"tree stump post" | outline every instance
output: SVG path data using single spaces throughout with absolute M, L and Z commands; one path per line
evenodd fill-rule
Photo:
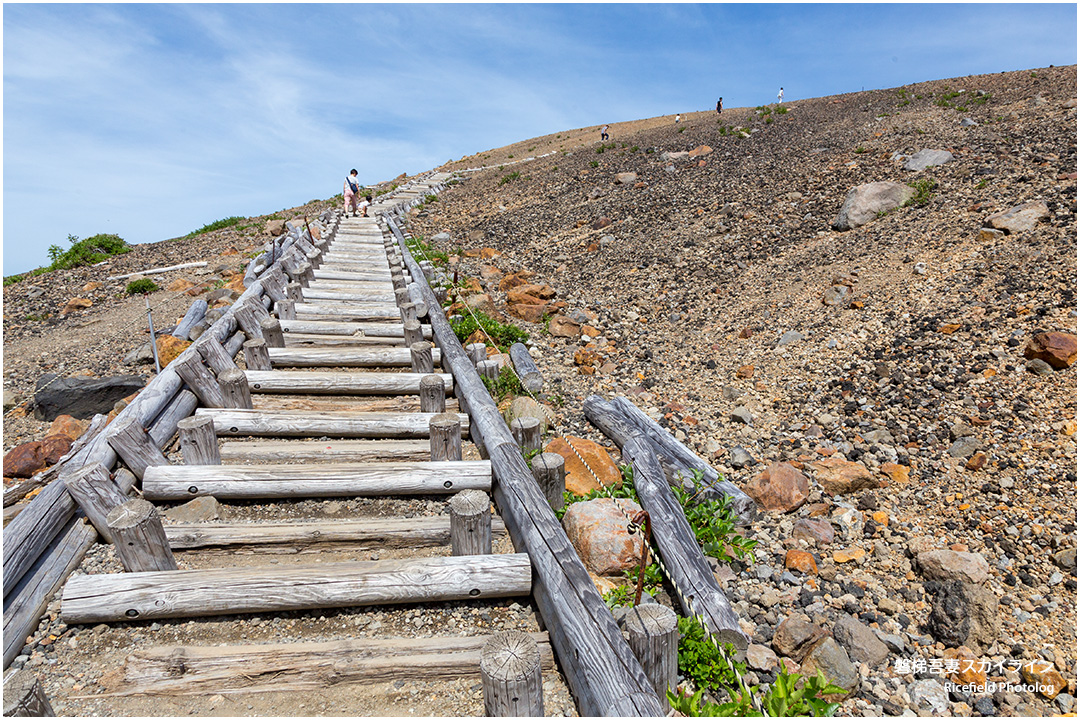
M 196 354 L 192 354 L 180 357 L 169 364 L 191 389 L 204 407 L 217 408 L 223 407 L 224 400 L 216 380 L 211 372 L 205 366 Z
M 408 291 L 407 287 L 403 287 L 399 289 L 395 289 L 395 297 L 396 303 L 400 308 L 406 303 L 411 302 L 411 298 Z
M 546 499 L 553 510 L 560 510 L 565 505 L 565 459 L 557 453 L 540 453 L 533 458 L 532 465 L 532 472 Z
M 404 322 L 412 320 L 418 320 L 416 305 L 411 301 L 399 305 L 399 307 L 403 321 Z
M 156 509 L 152 503 L 141 498 L 134 498 L 112 509 L 105 520 L 113 536 L 115 550 L 127 572 L 165 571 L 178 569 L 161 521 Z
M 403 332 L 406 346 L 410 347 L 415 343 L 424 341 L 421 324 L 418 320 L 408 321 L 403 323 Z
M 465 347 L 465 349 L 474 366 L 487 359 L 486 344 L 484 343 L 471 343 Z
M 258 370 L 267 371 L 272 369 L 266 341 L 262 338 L 256 338 L 244 342 L 243 345 L 246 367 L 250 370 Z
M 295 302 L 302 301 L 302 287 L 300 283 L 295 282 L 291 282 L 286 285 L 286 293 L 287 299 L 293 300 Z
M 286 299 L 275 302 L 275 311 L 279 320 L 291 320 L 296 318 L 295 309 L 295 301 Z
M 103 465 L 97 464 L 83 467 L 65 478 L 65 484 L 70 494 L 99 533 L 106 541 L 113 542 L 111 531 L 107 523 L 107 515 L 113 508 L 126 502 L 128 498 L 110 477 L 108 471 Z
M 192 465 L 220 465 L 221 461 L 217 437 L 212 418 L 204 415 L 195 415 L 179 421 L 177 425 L 181 450 L 185 464 Z
M 430 457 L 432 461 L 462 461 L 462 448 L 461 423 L 457 413 L 442 413 L 432 417 L 429 424 L 430 450 Z
M 476 370 L 482 377 L 494 381 L 498 379 L 500 371 L 500 365 L 498 361 L 494 360 L 482 360 L 476 364 Z
M 232 369 L 237 367 L 232 357 L 219 340 L 212 337 L 207 337 L 197 344 L 197 350 L 209 368 L 216 374 Z
M 55 713 L 37 676 L 29 670 L 21 669 L 11 674 L 3 683 L 3 717 L 55 717 Z
M 127 466 L 138 478 L 142 478 L 147 467 L 169 464 L 168 460 L 149 436 L 147 432 L 133 416 L 120 421 L 112 430 L 112 434 L 108 438 L 108 443 Z
M 433 373 L 434 369 L 432 347 L 431 343 L 425 341 L 421 341 L 410 345 L 411 362 L 413 372 L 427 374 Z
M 634 606 L 624 617 L 624 626 L 629 635 L 629 645 L 652 683 L 663 705 L 668 706 L 667 691 L 676 687 L 676 679 L 678 667 L 678 630 L 676 613 L 671 608 L 657 604 L 648 604 Z
M 539 419 L 532 417 L 521 417 L 513 420 L 511 424 L 511 431 L 516 441 L 523 451 L 540 451 L 542 448 L 541 433 L 541 428 Z
M 453 556 L 491 554 L 492 550 L 490 499 L 486 492 L 479 490 L 465 490 L 454 495 L 449 501 L 450 513 L 450 532 Z
M 223 373 L 218 378 L 224 400 L 224 408 L 229 409 L 253 409 L 249 385 L 244 371 L 237 368 Z
M 544 717 L 543 692 L 540 656 L 535 640 L 527 634 L 520 631 L 504 631 L 496 634 L 482 650 L 480 666 L 486 717 Z
M 446 393 L 444 379 L 440 375 L 430 374 L 420 378 L 420 411 L 426 413 L 435 413 L 440 414 L 446 412 Z
M 285 347 L 283 334 L 279 320 L 270 317 L 262 319 L 259 324 L 262 336 L 266 340 L 269 347 L 281 348 Z

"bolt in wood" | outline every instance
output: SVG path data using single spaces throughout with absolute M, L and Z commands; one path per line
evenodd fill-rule
M 629 635 L 629 644 L 653 685 L 662 703 L 667 707 L 667 691 L 676 687 L 678 655 L 678 633 L 676 613 L 671 608 L 657 604 L 645 604 L 632 607 L 624 617 L 624 627 Z
M 421 412 L 442 414 L 446 412 L 446 394 L 445 383 L 441 375 L 431 374 L 421 378 L 419 395 Z
M 420 341 L 410 345 L 411 363 L 413 372 L 428 374 L 433 373 L 434 369 L 432 348 L 432 344 L 426 341 Z
M 549 504 L 553 510 L 559 510 L 564 506 L 565 500 L 564 494 L 565 488 L 565 459 L 557 453 L 549 453 L 545 452 L 535 456 L 532 461 L 532 472 Z
M 511 431 L 515 440 L 524 451 L 540 451 L 542 447 L 541 434 L 541 428 L 539 419 L 534 417 L 523 417 L 512 420 L 511 427 Z
M 161 521 L 154 504 L 141 498 L 134 498 L 112 509 L 107 516 L 107 524 L 113 536 L 115 550 L 127 572 L 165 571 L 178 569 Z
M 453 556 L 492 554 L 492 540 L 490 502 L 488 494 L 481 490 L 465 490 L 454 495 L 449 501 L 450 515 L 450 533 Z
M 257 338 L 256 339 L 248 340 L 243 343 L 245 362 L 248 370 L 267 371 L 271 370 L 272 366 L 269 358 L 268 347 L 264 338 Z
M 461 423 L 458 415 L 453 413 L 441 413 L 432 417 L 429 423 L 430 457 L 432 461 L 462 461 L 462 432 Z
M 192 465 L 221 465 L 218 441 L 212 418 L 204 415 L 195 415 L 179 421 L 177 425 L 181 450 L 185 464 Z
M 246 375 L 242 370 L 235 368 L 221 374 L 218 379 L 224 400 L 224 407 L 230 409 L 253 409 L 250 391 Z
M 480 666 L 486 717 L 544 717 L 540 655 L 535 640 L 526 633 L 519 631 L 504 631 L 496 634 L 482 650 Z

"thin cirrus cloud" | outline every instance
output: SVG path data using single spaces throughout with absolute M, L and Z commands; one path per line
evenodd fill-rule
M 499 5 L 449 4 L 150 4 L 80 5 L 8 4 L 4 9 L 4 273 L 21 272 L 46 262 L 46 247 L 67 237 L 113 231 L 133 243 L 175 237 L 224 216 L 262 214 L 340 192 L 344 172 L 355 166 L 367 184 L 429 169 L 447 160 L 561 130 L 709 108 L 721 94 L 729 108 L 772 101 L 781 84 L 790 100 L 963 75 L 1076 63 L 1076 5 L 510 4 Z

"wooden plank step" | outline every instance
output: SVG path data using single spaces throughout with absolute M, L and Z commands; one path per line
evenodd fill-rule
M 392 438 L 401 439 L 429 437 L 429 424 L 434 413 L 362 413 L 344 412 L 278 411 L 274 412 L 253 410 L 198 408 L 196 415 L 209 415 L 213 420 L 216 434 L 232 436 L 242 435 L 287 437 Z M 463 437 L 469 433 L 468 414 L 459 413 Z
M 379 337 L 347 336 L 340 336 L 292 333 L 284 335 L 285 347 L 327 347 L 331 346 L 340 347 L 353 347 L 357 348 L 368 347 L 404 347 L 404 338 L 399 339 Z
M 298 318 L 313 320 L 319 319 L 358 322 L 384 320 L 400 320 L 402 314 L 396 305 L 384 304 L 365 306 L 343 307 L 305 303 L 296 303 L 295 312 Z
M 325 290 L 318 288 L 306 288 L 302 290 L 303 301 L 320 301 L 320 304 L 324 304 L 328 301 L 337 302 L 346 302 L 363 304 L 392 303 L 397 301 L 392 286 L 384 290 L 359 290 L 355 291 L 345 290 Z
M 69 577 L 62 597 L 61 616 L 67 624 L 125 621 L 183 617 L 202 617 L 224 614 L 285 611 L 434 601 L 440 602 L 529 595 L 531 588 L 531 565 L 527 554 L 497 554 L 487 555 L 328 563 L 311 566 L 280 566 L 83 575 Z
M 309 284 L 309 288 L 302 289 L 305 292 L 310 289 L 340 291 L 344 292 L 351 291 L 361 292 L 370 290 L 373 291 L 384 291 L 387 289 L 393 290 L 393 284 L 390 280 L 382 281 L 350 281 L 328 280 L 317 280 Z
M 122 683 L 116 691 L 99 694 L 94 697 L 137 695 L 204 695 L 331 688 L 347 684 L 373 684 L 399 680 L 450 681 L 463 678 L 480 678 L 480 654 L 492 635 L 479 635 L 467 637 L 356 639 L 316 642 L 203 647 L 191 646 L 166 646 L 134 649 L 126 658 Z M 537 643 L 543 673 L 556 670 L 552 649 L 546 632 L 529 633 Z
M 255 463 L 260 462 L 356 462 L 390 460 L 426 460 L 430 458 L 430 442 L 426 440 L 336 440 L 283 442 L 266 440 L 248 441 L 227 440 L 221 444 L 220 455 L 223 462 Z
M 174 501 L 209 495 L 221 499 L 293 498 L 298 497 L 361 497 L 446 494 L 473 489 L 489 491 L 491 487 L 491 470 L 488 461 L 461 461 L 374 463 L 238 465 L 164 465 L 147 468 L 141 483 L 145 499 Z
M 383 323 L 369 322 L 371 323 L 310 320 L 280 320 L 283 334 L 288 337 L 290 333 L 318 334 L 325 335 L 375 337 L 400 339 L 404 339 L 404 332 L 399 313 L 396 322 Z M 421 329 L 426 340 L 431 338 L 431 325 L 422 325 Z
M 298 410 L 360 413 L 375 412 L 395 412 L 408 413 L 421 411 L 420 399 L 418 395 L 392 396 L 337 396 L 258 394 L 252 396 L 254 409 L 271 411 L 286 410 Z M 459 406 L 456 398 L 448 397 L 446 401 L 447 412 L 457 412 Z
M 389 269 L 357 271 L 327 270 L 323 268 L 313 270 L 315 280 L 372 281 L 376 281 L 389 280 L 391 276 Z M 407 279 L 409 274 L 405 273 Z
M 350 372 L 322 372 L 314 371 L 296 372 L 247 370 L 246 375 L 251 393 L 296 393 L 329 395 L 389 395 L 420 394 L 420 381 L 425 376 L 418 373 Z M 448 373 L 441 373 L 446 392 L 452 392 L 453 376 Z
M 356 521 L 328 521 L 297 523 L 206 523 L 167 525 L 163 527 L 172 550 L 204 550 L 208 548 L 244 549 L 250 551 L 299 553 L 309 549 L 321 550 L 339 548 L 358 550 L 390 548 L 412 548 L 445 546 L 450 544 L 450 519 L 448 515 L 432 517 L 392 519 L 372 518 Z M 492 516 L 492 531 L 494 535 L 505 534 L 505 526 L 500 517 Z
M 407 348 L 322 348 L 315 347 L 309 348 L 288 347 L 284 348 L 268 348 L 271 366 L 279 367 L 411 367 L 411 351 Z M 441 349 L 432 347 L 433 364 L 439 365 L 441 361 Z

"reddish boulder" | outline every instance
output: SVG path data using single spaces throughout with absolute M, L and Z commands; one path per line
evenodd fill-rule
M 73 441 L 82 435 L 88 425 L 88 421 L 80 421 L 70 415 L 65 414 L 57 417 L 50 426 L 47 435 L 64 435 Z
M 810 465 L 816 472 L 816 477 L 826 492 L 832 495 L 839 495 L 851 493 L 861 489 L 878 487 L 878 481 L 868 469 L 860 463 L 852 462 L 839 457 L 830 457 Z
M 45 465 L 52 465 L 58 462 L 70 449 L 72 445 L 72 440 L 64 435 L 57 434 L 46 436 L 41 442 L 43 456 Z
M 508 314 L 524 321 L 532 323 L 539 323 L 542 319 L 548 308 L 547 304 L 542 302 L 539 304 L 533 304 L 521 303 L 508 305 L 507 310 Z
M 795 549 L 789 549 L 786 554 L 785 559 L 785 568 L 791 570 L 797 571 L 807 575 L 816 575 L 818 571 L 813 555 L 807 552 Z
M 790 512 L 805 504 L 809 494 L 809 482 L 805 475 L 788 463 L 780 462 L 771 465 L 747 484 L 744 489 L 756 502 L 767 510 L 782 512 Z
M 615 575 L 639 566 L 642 546 L 641 533 L 629 534 L 627 516 L 633 517 L 642 510 L 637 504 L 627 499 L 600 498 L 595 500 L 574 503 L 569 506 L 562 521 L 568 537 L 587 569 L 598 575 Z
M 3 457 L 3 473 L 4 477 L 28 478 L 32 476 L 38 471 L 45 467 L 45 450 L 41 442 L 35 441 L 16 446 Z
M 594 490 L 599 489 L 601 483 L 605 486 L 621 486 L 622 473 L 605 448 L 595 442 L 581 438 L 568 436 L 555 438 L 545 447 L 544 452 L 555 453 L 563 457 L 566 476 L 566 489 L 573 493 L 583 496 Z
M 832 543 L 835 535 L 834 530 L 830 522 L 824 519 L 817 519 L 801 518 L 794 523 L 792 537 L 796 539 L 802 539 L 819 546 L 827 545 Z
M 1049 332 L 1036 335 L 1029 342 L 1024 351 L 1024 357 L 1028 359 L 1040 359 L 1056 369 L 1065 369 L 1076 362 L 1077 340 L 1076 335 L 1058 332 Z

